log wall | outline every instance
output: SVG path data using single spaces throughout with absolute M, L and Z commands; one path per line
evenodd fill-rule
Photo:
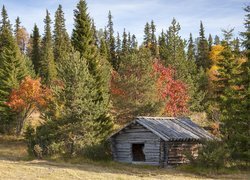
M 193 157 L 197 157 L 198 155 L 198 147 L 201 145 L 197 142 L 167 142 L 165 147 L 167 151 L 166 164 L 170 165 L 174 165 L 179 164 L 188 163 L 188 160 L 186 156 L 188 154 L 192 155 Z
M 115 136 L 111 138 L 111 140 L 113 159 L 116 161 L 122 162 L 133 163 L 132 146 L 132 144 L 142 144 L 143 142 L 144 146 L 143 151 L 145 155 L 145 162 L 138 162 L 141 164 L 159 165 L 161 153 L 160 152 L 160 138 L 154 134 L 150 131 L 139 124 L 131 124 L 131 125 L 125 128 L 116 135 Z

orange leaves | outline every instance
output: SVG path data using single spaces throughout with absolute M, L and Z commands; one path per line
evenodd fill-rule
M 174 79 L 175 70 L 173 68 L 169 67 L 165 67 L 157 61 L 154 65 L 154 69 L 157 76 L 157 80 L 156 84 L 161 101 L 162 99 L 165 103 L 165 113 L 166 113 L 171 116 L 175 116 L 184 114 L 188 111 L 187 104 L 189 98 L 187 92 L 187 87 L 182 81 Z
M 40 77 L 39 79 L 33 79 L 29 77 L 25 77 L 25 78 L 21 83 L 18 89 L 13 90 L 10 95 L 9 101 L 6 104 L 15 111 L 17 112 L 21 112 L 21 111 L 30 109 L 34 108 L 43 107 L 47 105 L 47 101 L 51 98 L 51 91 L 47 88 L 43 87 L 40 81 Z

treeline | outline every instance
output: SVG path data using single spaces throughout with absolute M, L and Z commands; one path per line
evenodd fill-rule
M 36 24 L 30 37 L 18 17 L 13 29 L 4 6 L 1 13 L 2 17 L 0 28 L 0 129 L 1 133 L 15 133 L 19 135 L 24 132 L 28 142 L 30 153 L 34 153 L 38 156 L 59 154 L 76 155 L 92 152 L 88 149 L 101 144 L 114 128 L 114 124 L 123 124 L 131 120 L 135 116 L 141 115 L 150 116 L 179 116 L 188 115 L 192 112 L 206 112 L 210 121 L 216 122 L 219 127 L 221 138 L 226 142 L 231 155 L 236 159 L 249 160 L 249 100 L 250 89 L 249 84 L 249 54 L 249 18 L 250 6 L 245 7 L 246 14 L 245 25 L 246 31 L 241 33 L 242 42 L 238 38 L 233 38 L 233 29 L 222 30 L 223 38 L 205 34 L 205 29 L 201 21 L 199 37 L 193 38 L 191 33 L 188 40 L 183 39 L 179 34 L 181 26 L 174 18 L 168 29 L 162 31 L 158 38 L 156 34 L 156 26 L 153 21 L 146 23 L 144 30 L 144 36 L 143 43 L 139 46 L 135 35 L 125 30 L 120 34 L 114 31 L 111 12 L 108 13 L 107 26 L 103 29 L 97 30 L 94 23 L 87 11 L 87 5 L 84 0 L 80 0 L 74 12 L 74 26 L 71 37 L 67 33 L 65 23 L 64 13 L 60 4 L 55 13 L 53 27 L 49 11 L 46 11 L 44 31 L 42 36 Z M 36 128 L 29 125 L 27 121 L 34 111 L 39 111 L 45 122 Z

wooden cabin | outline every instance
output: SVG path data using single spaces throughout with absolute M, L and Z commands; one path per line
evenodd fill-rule
M 111 147 L 113 158 L 114 160 L 119 162 L 134 163 L 143 164 L 156 165 L 164 167 L 164 166 L 180 164 L 188 162 L 187 158 L 184 156 L 188 153 L 190 153 L 194 156 L 197 156 L 198 148 L 203 140 L 211 140 L 215 138 L 210 134 L 193 122 L 188 118 L 166 117 L 137 117 L 136 119 L 117 132 L 112 135 L 109 139 L 111 143 Z

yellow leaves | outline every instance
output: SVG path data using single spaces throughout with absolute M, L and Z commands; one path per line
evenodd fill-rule
M 213 81 L 217 80 L 216 74 L 217 76 L 218 74 L 218 68 L 220 68 L 216 65 L 212 65 L 212 66 L 208 71 L 208 73 L 209 79 Z
M 222 57 L 221 53 L 224 49 L 225 48 L 221 45 L 215 45 L 217 46 L 212 46 L 211 53 L 210 51 L 209 57 L 213 62 L 214 63 L 215 63 L 220 60 L 224 58 Z

